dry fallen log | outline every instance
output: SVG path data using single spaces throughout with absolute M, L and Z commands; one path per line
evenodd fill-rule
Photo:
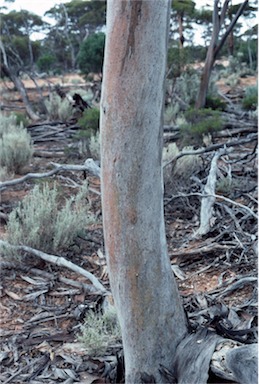
M 107 289 L 103 286 L 99 280 L 91 273 L 76 265 L 70 261 L 65 259 L 64 257 L 60 257 L 55 255 L 51 255 L 35 249 L 24 245 L 16 246 L 12 245 L 6 241 L 0 240 L 0 246 L 5 247 L 11 248 L 18 251 L 23 251 L 38 257 L 45 261 L 49 262 L 55 265 L 64 267 L 68 268 L 73 271 L 82 275 L 91 281 L 91 282 L 96 289 L 102 293 L 108 293 Z

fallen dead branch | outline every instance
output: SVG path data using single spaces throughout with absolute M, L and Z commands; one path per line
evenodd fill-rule
M 214 252 L 221 251 L 226 251 L 231 247 L 228 245 L 223 245 L 216 243 L 212 243 L 198 248 L 194 248 L 181 250 L 174 252 L 170 252 L 169 254 L 170 258 L 179 257 L 191 256 L 198 255 L 202 255 Z
M 185 194 L 183 193 L 176 195 L 173 196 L 167 203 L 177 198 L 188 197 L 192 196 L 209 197 L 213 197 L 227 202 L 233 205 L 237 206 L 242 209 L 245 210 L 256 219 L 258 218 L 257 214 L 251 209 L 248 207 L 242 204 L 228 198 L 222 195 L 214 194 L 207 194 L 205 195 L 201 193 L 195 192 L 193 193 L 189 193 Z
M 200 218 L 200 225 L 195 235 L 196 236 L 202 236 L 208 233 L 211 227 L 211 222 L 213 219 L 213 207 L 216 199 L 215 195 L 215 191 L 217 176 L 217 168 L 218 170 L 217 163 L 218 159 L 227 152 L 225 148 L 222 148 L 215 154 L 211 162 L 211 165 L 209 173 L 206 184 L 204 188 L 204 196 L 201 201 Z
M 88 158 L 83 165 L 74 165 L 70 164 L 64 165 L 66 164 L 60 164 L 51 162 L 51 165 L 55 166 L 54 167 L 54 169 L 48 172 L 40 173 L 29 173 L 22 177 L 8 181 L 0 182 L 0 190 L 26 181 L 32 179 L 44 178 L 52 176 L 62 171 L 88 171 L 92 173 L 94 175 L 100 177 L 100 167 L 95 163 L 93 159 Z
M 65 259 L 64 257 L 60 257 L 55 255 L 48 254 L 25 245 L 16 246 L 12 245 L 6 241 L 0 240 L 0 246 L 7 247 L 19 251 L 23 251 L 27 253 L 31 254 L 42 259 L 43 260 L 51 263 L 58 266 L 65 267 L 77 273 L 82 275 L 88 279 L 93 285 L 97 290 L 104 294 L 108 293 L 107 289 L 103 286 L 97 278 L 91 273 L 76 265 L 70 261 Z
M 244 139 L 238 139 L 224 143 L 214 144 L 205 148 L 200 149 L 192 151 L 185 151 L 181 152 L 167 162 L 163 165 L 163 168 L 167 167 L 170 164 L 175 162 L 179 159 L 184 156 L 193 155 L 198 155 L 214 151 L 226 147 L 231 147 L 246 144 L 251 142 L 257 140 L 257 133 L 254 133 L 249 135 Z

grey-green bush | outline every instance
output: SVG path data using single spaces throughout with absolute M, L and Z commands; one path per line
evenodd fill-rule
M 0 113 L 0 167 L 5 168 L 8 173 L 19 173 L 23 167 L 27 165 L 29 162 L 33 153 L 33 148 L 31 138 L 29 134 L 25 128 L 24 130 L 23 124 L 17 125 L 16 120 L 17 122 L 15 115 L 6 116 Z
M 72 244 L 74 239 L 78 233 L 86 230 L 86 225 L 94 221 L 94 217 L 89 212 L 85 199 L 88 189 L 87 183 L 83 186 L 77 195 L 66 200 L 65 205 L 61 207 L 59 203 L 59 195 L 56 185 L 51 189 L 46 182 L 42 185 L 36 185 L 30 193 L 19 203 L 18 207 L 11 212 L 7 226 L 7 232 L 8 240 L 11 244 L 18 245 L 23 244 L 47 252 L 53 252 L 57 253 L 68 248 Z
M 55 94 L 51 94 L 48 101 L 47 99 L 45 102 L 49 117 L 49 119 L 56 120 L 61 120 L 62 122 L 66 122 L 73 114 L 74 109 L 73 108 L 72 104 L 66 99 L 61 99 L 61 97 Z
M 119 325 L 117 320 L 117 316 L 115 310 L 111 309 L 104 314 L 98 314 L 91 311 L 86 315 L 85 321 L 81 328 L 81 333 L 78 337 L 78 340 L 83 343 L 87 350 L 90 355 L 98 355 L 103 354 L 109 345 L 117 341 L 121 340 L 121 333 Z

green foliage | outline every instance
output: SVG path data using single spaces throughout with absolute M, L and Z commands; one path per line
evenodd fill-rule
M 255 71 L 257 70 L 258 62 L 258 38 L 254 39 L 248 38 L 249 39 L 245 41 L 240 39 L 237 40 L 237 48 L 236 48 L 238 55 L 239 61 L 246 64 L 251 70 Z
M 19 11 L 12 11 L 8 13 L 0 13 L 1 23 L 1 36 L 5 51 L 8 58 L 9 64 L 17 73 L 31 67 L 39 55 L 40 53 L 41 45 L 39 41 L 33 41 L 29 38 L 33 32 L 42 31 L 45 25 L 40 16 L 36 15 L 25 10 Z
M 242 53 L 238 52 L 235 56 L 230 56 L 229 59 L 229 65 L 225 68 L 220 71 L 220 77 L 226 79 L 226 84 L 232 87 L 234 87 L 238 85 L 240 81 L 240 78 L 242 78 L 256 74 L 253 68 L 252 70 L 250 65 L 249 67 L 246 62 L 243 61 L 242 57 Z
M 89 137 L 93 134 L 94 134 L 98 131 L 99 127 L 100 114 L 100 110 L 97 108 L 89 108 L 91 109 L 86 109 L 83 114 L 83 115 L 78 121 L 79 126 L 86 132 L 88 133 L 88 137 Z
M 85 321 L 81 328 L 81 335 L 78 336 L 78 340 L 84 344 L 87 350 L 90 355 L 100 355 L 104 353 L 111 343 L 121 340 L 121 332 L 119 327 L 115 310 L 111 309 L 101 315 L 102 314 L 97 314 L 92 311 L 89 312 L 85 319 Z
M 209 95 L 206 98 L 206 103 L 205 108 L 209 108 L 213 110 L 217 110 L 224 111 L 226 107 L 226 103 L 220 98 L 215 96 Z
M 27 116 L 24 113 L 16 112 L 14 114 L 16 118 L 16 124 L 18 125 L 22 124 L 25 128 L 29 123 L 29 120 Z
M 239 83 L 240 85 L 240 73 L 235 72 L 233 73 L 226 79 L 225 84 L 231 87 L 231 88 L 235 88 Z
M 98 108 L 92 108 L 84 111 L 83 115 L 78 121 L 79 126 L 82 128 L 75 136 L 74 139 L 79 140 L 79 145 L 78 149 L 80 156 L 86 156 L 98 159 L 100 158 L 100 138 L 98 130 L 99 130 L 99 126 L 100 112 Z
M 7 226 L 8 241 L 12 244 L 17 245 L 24 244 L 46 252 L 58 252 L 67 249 L 72 243 L 78 233 L 86 230 L 86 225 L 93 221 L 93 217 L 88 212 L 88 208 L 86 202 L 86 197 L 88 190 L 88 186 L 84 185 L 76 196 L 69 198 L 61 208 L 58 200 L 59 196 L 56 184 L 52 190 L 46 182 L 42 185 L 36 185 L 32 191 L 19 203 L 18 207 L 11 212 Z
M 245 96 L 243 99 L 242 103 L 245 110 L 256 110 L 258 106 L 258 86 L 251 86 L 245 89 Z
M 46 54 L 41 56 L 40 56 L 36 63 L 37 66 L 39 70 L 44 72 L 48 72 L 53 69 L 53 67 L 56 62 L 56 57 L 53 55 L 49 53 Z
M 30 134 L 24 129 L 23 124 L 17 125 L 17 119 L 15 115 L 6 116 L 0 113 L 0 167 L 6 168 L 6 173 L 19 173 L 23 167 L 27 165 L 32 157 L 33 149 Z
M 190 74 L 195 72 L 191 68 L 190 64 L 198 60 L 200 61 L 204 61 L 206 56 L 206 48 L 199 46 L 187 46 L 180 49 L 179 46 L 172 45 L 168 48 L 167 57 L 167 64 L 168 70 L 167 77 L 168 79 L 180 77 L 182 73 L 187 71 Z M 175 45 L 175 42 L 171 43 Z
M 187 52 L 185 49 L 181 49 L 178 47 L 171 47 L 168 49 L 167 56 L 167 63 L 169 71 L 167 77 L 170 78 L 176 78 L 180 76 L 183 71 L 184 66 L 187 62 L 188 57 Z
M 96 33 L 91 35 L 81 44 L 79 53 L 78 57 L 78 61 L 79 67 L 83 74 L 87 76 L 89 72 L 101 73 L 102 71 L 104 54 L 105 34 L 100 32 L 101 33 Z
M 194 71 L 186 71 L 174 80 L 168 79 L 166 85 L 168 94 L 171 95 L 171 99 L 170 104 L 168 104 L 165 110 L 164 116 L 166 123 L 171 124 L 171 123 L 176 124 L 177 117 L 182 117 L 182 114 L 189 108 L 194 105 L 196 100 L 199 89 L 200 83 L 200 76 L 198 72 Z M 209 94 L 212 95 L 217 94 L 216 80 L 215 76 L 211 76 L 209 87 Z
M 211 109 L 194 109 L 190 108 L 185 114 L 185 118 L 188 124 L 183 124 L 180 128 L 180 133 L 182 140 L 182 145 L 201 145 L 203 141 L 203 137 L 221 129 L 223 124 L 219 112 Z
M 65 122 L 69 120 L 73 114 L 74 110 L 72 104 L 66 99 L 61 99 L 61 97 L 56 94 L 51 94 L 48 101 L 46 99 L 45 104 L 48 111 L 49 118 L 53 120 L 60 120 L 63 122 Z

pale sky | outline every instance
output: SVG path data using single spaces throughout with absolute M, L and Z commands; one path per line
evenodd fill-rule
M 68 0 L 63 1 L 57 0 L 43 0 L 39 1 L 35 0 L 17 0 L 13 3 L 5 3 L 4 0 L 0 0 L 0 6 L 4 6 L 8 7 L 8 10 L 14 10 L 19 11 L 22 9 L 24 9 L 39 15 L 43 17 L 44 13 L 54 6 L 55 4 L 64 3 L 68 1 Z
M 35 0 L 15 0 L 15 2 L 9 4 L 4 2 L 4 0 L 0 0 L 0 6 L 4 6 L 3 5 L 7 6 L 9 10 L 13 10 L 13 9 L 18 11 L 22 9 L 25 9 L 36 14 L 43 16 L 45 12 L 54 6 L 55 4 L 64 3 L 71 0 L 43 0 L 39 1 Z M 199 8 L 207 4 L 213 6 L 214 1 L 212 0 L 200 0 L 196 1 L 196 7 Z M 235 4 L 237 2 L 241 0 L 234 0 L 234 1 Z

